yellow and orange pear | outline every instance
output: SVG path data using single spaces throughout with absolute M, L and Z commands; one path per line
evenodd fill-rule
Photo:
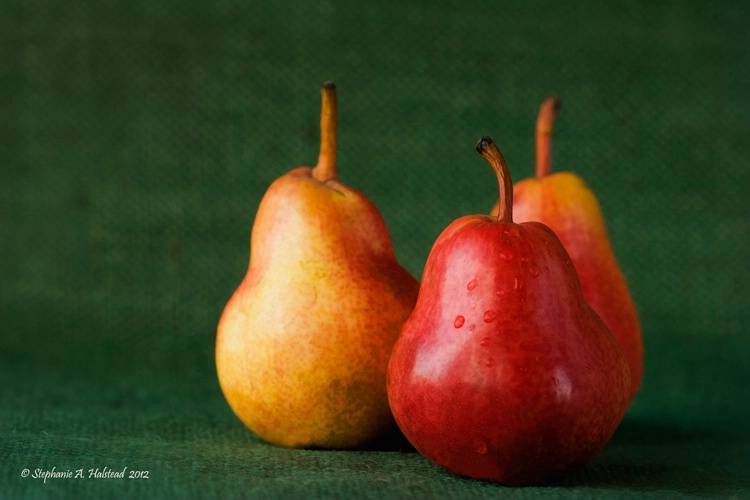
M 561 106 L 558 98 L 550 97 L 543 102 L 538 115 L 536 126 L 536 176 L 519 181 L 514 185 L 513 214 L 516 222 L 535 221 L 542 222 L 554 231 L 568 252 L 578 274 L 585 299 L 600 316 L 611 331 L 622 349 L 631 371 L 631 399 L 635 397 L 641 383 L 643 367 L 643 342 L 639 317 L 629 289 L 610 242 L 600 205 L 592 190 L 581 177 L 571 172 L 551 172 L 551 141 L 554 122 Z M 497 202 L 491 214 L 498 214 Z
M 260 202 L 252 230 L 248 272 L 227 304 L 218 324 L 216 344 L 216 365 L 220 386 L 232 410 L 249 429 L 266 441 L 284 447 L 345 449 L 362 446 L 395 428 L 386 393 L 386 371 L 392 347 L 417 298 L 419 283 L 398 263 L 386 225 L 379 211 L 365 195 L 339 181 L 336 165 L 336 138 L 338 118 L 336 88 L 330 81 L 322 86 L 321 143 L 317 166 L 295 168 L 272 183 Z

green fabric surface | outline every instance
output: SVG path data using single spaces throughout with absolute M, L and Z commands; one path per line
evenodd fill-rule
M 749 230 L 750 4 L 743 0 L 708 2 L 556 2 L 533 0 L 488 3 L 379 1 L 123 2 L 0 1 L 0 464 L 0 498 L 225 498 L 242 497 L 427 498 L 750 497 Z M 360 451 L 288 450 L 265 444 L 245 429 L 229 409 L 217 384 L 213 355 L 216 324 L 224 305 L 246 271 L 250 230 L 257 205 L 270 182 L 293 167 L 316 163 L 318 149 L 319 85 L 328 78 L 337 84 L 339 101 L 339 170 L 342 181 L 367 193 L 386 219 L 399 260 L 418 278 L 434 239 L 459 215 L 488 212 L 498 195 L 493 173 L 473 149 L 480 135 L 490 134 L 506 156 L 515 181 L 533 174 L 533 127 L 539 105 L 551 93 L 563 99 L 553 145 L 554 169 L 575 171 L 589 182 L 602 204 L 612 242 L 641 315 L 646 351 L 643 387 L 615 436 L 598 458 L 557 485 L 515 489 L 456 477 L 432 465 L 397 436 Z M 24 469 L 63 470 L 148 470 L 149 479 L 41 479 L 21 476 Z

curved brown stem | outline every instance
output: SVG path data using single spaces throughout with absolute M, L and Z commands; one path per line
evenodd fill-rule
M 490 164 L 495 172 L 498 180 L 499 192 L 498 210 L 497 217 L 498 221 L 507 222 L 512 222 L 513 194 L 513 190 L 512 181 L 506 161 L 499 150 L 490 137 L 484 135 L 477 144 L 476 149 Z
M 337 126 L 338 118 L 336 87 L 332 81 L 326 81 L 321 88 L 322 101 L 320 122 L 321 136 L 320 152 L 316 166 L 312 170 L 312 176 L 316 179 L 322 182 L 329 180 L 338 180 L 338 175 L 336 165 Z

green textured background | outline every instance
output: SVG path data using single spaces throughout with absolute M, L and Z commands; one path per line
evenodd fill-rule
M 750 495 L 749 239 L 750 3 L 743 0 L 708 2 L 558 2 L 534 0 L 489 3 L 379 1 L 204 2 L 0 0 L 0 497 L 234 497 L 238 496 L 423 497 L 662 497 Z M 444 227 L 461 214 L 487 212 L 498 193 L 492 172 L 472 148 L 481 134 L 490 134 L 503 150 L 516 181 L 533 173 L 533 125 L 542 98 L 556 93 L 565 103 L 556 125 L 554 167 L 582 174 L 599 196 L 617 254 L 642 316 L 647 363 L 642 390 L 611 443 L 594 462 L 555 487 L 514 489 L 453 477 L 394 440 L 364 452 L 288 451 L 259 442 L 232 414 L 218 387 L 213 360 L 214 331 L 221 310 L 247 268 L 249 232 L 258 203 L 270 182 L 295 166 L 313 164 L 317 157 L 320 83 L 335 80 L 339 97 L 339 164 L 341 180 L 364 191 L 384 213 L 400 261 L 418 277 L 432 243 Z M 149 470 L 150 480 L 22 479 L 23 468 L 61 471 L 96 468 Z

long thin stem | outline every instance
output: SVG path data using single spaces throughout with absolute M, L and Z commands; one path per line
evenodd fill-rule
M 337 126 L 338 120 L 337 97 L 335 83 L 328 81 L 322 85 L 321 90 L 322 101 L 320 122 L 321 136 L 320 150 L 318 160 L 316 165 L 312 171 L 312 176 L 316 179 L 322 182 L 338 179 L 338 174 L 336 166 Z
M 483 136 L 477 144 L 476 149 L 490 164 L 495 172 L 498 180 L 499 191 L 498 212 L 497 217 L 498 221 L 507 222 L 512 222 L 513 194 L 513 190 L 512 181 L 507 164 L 499 149 L 494 143 L 491 138 L 487 136 Z
M 552 135 L 555 119 L 562 106 L 561 101 L 555 97 L 548 97 L 542 104 L 539 111 L 536 126 L 536 177 L 540 178 L 550 174 L 551 170 L 551 159 Z

